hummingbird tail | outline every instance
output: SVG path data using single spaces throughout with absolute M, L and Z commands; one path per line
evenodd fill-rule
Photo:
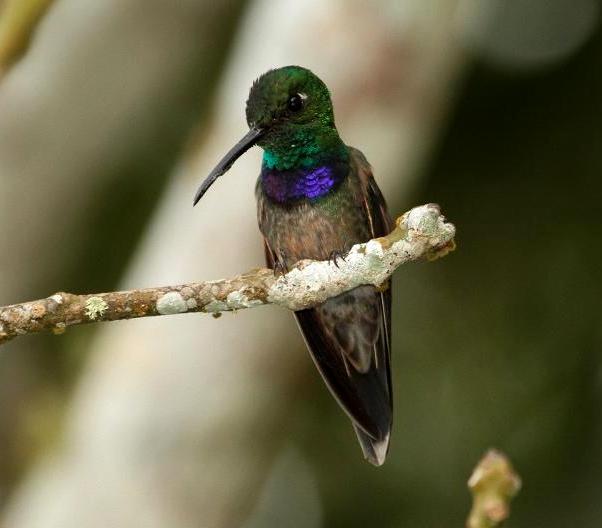
M 381 440 L 376 440 L 361 430 L 358 426 L 354 425 L 354 428 L 363 452 L 365 459 L 372 464 L 376 466 L 380 466 L 384 463 L 389 447 L 390 433 L 387 433 L 385 437 Z

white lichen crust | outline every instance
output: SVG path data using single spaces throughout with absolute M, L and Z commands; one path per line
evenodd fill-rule
M 187 312 L 188 311 L 188 307 L 187 303 L 179 292 L 175 291 L 170 291 L 161 296 L 156 303 L 157 312 L 162 315 L 170 315 Z
M 232 292 L 228 294 L 227 299 L 227 304 L 229 309 L 234 310 L 249 308 L 260 305 L 264 304 L 261 300 L 255 299 L 251 299 L 242 291 L 238 290 Z

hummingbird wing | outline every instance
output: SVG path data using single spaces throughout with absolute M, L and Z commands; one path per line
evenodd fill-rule
M 313 359 L 331 392 L 351 419 L 366 458 L 375 465 L 382 465 L 387 452 L 392 419 L 392 392 L 390 368 L 390 333 L 391 294 L 390 287 L 381 292 L 372 286 L 362 286 L 328 301 L 319 307 L 295 312 L 296 318 Z M 383 197 L 373 178 L 371 168 L 361 153 L 351 148 L 352 167 L 361 184 L 361 197 L 372 237 L 383 236 L 390 231 L 391 223 Z M 268 265 L 277 266 L 277 258 L 266 240 L 266 254 Z
M 379 293 L 381 304 L 381 339 L 375 348 L 378 352 L 376 358 L 381 360 L 376 365 L 376 376 L 379 380 L 381 389 L 385 386 L 388 397 L 388 411 L 383 412 L 384 416 L 388 416 L 388 427 L 386 435 L 380 440 L 369 434 L 355 424 L 354 428 L 366 459 L 375 465 L 382 465 L 388 451 L 393 411 L 393 397 L 390 362 L 391 358 L 390 350 L 391 346 L 391 280 L 384 287 Z M 373 238 L 387 234 L 392 230 L 393 226 L 384 197 L 374 179 L 371 168 L 361 151 L 351 148 L 350 150 L 358 166 L 358 174 L 365 188 L 364 197 L 364 205 L 370 221 L 371 232 Z

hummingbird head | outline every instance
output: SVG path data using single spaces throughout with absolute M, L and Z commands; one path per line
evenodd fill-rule
M 298 66 L 288 66 L 268 71 L 257 79 L 251 88 L 247 102 L 246 115 L 249 128 L 261 128 L 266 132 L 257 143 L 265 149 L 298 137 L 317 135 L 334 128 L 334 116 L 329 91 L 325 84 L 309 70 Z
M 195 205 L 217 178 L 227 172 L 234 162 L 252 146 L 257 144 L 265 149 L 264 160 L 271 168 L 288 169 L 309 164 L 322 152 L 334 145 L 338 147 L 342 144 L 335 127 L 333 110 L 329 92 L 325 84 L 308 69 L 297 66 L 287 66 L 277 69 L 270 70 L 257 79 L 251 87 L 246 106 L 246 115 L 249 131 L 223 158 L 200 186 L 194 198 Z

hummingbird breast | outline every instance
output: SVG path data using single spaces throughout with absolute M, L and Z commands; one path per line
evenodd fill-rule
M 338 176 L 336 168 L 319 168 L 318 176 L 325 175 L 324 180 L 310 181 L 288 181 L 289 175 L 283 175 L 282 180 L 275 184 L 274 179 L 278 177 L 273 171 L 260 177 L 256 188 L 259 227 L 268 244 L 282 265 L 290 267 L 302 259 L 324 260 L 329 258 L 334 251 L 344 253 L 354 244 L 371 239 L 370 226 L 363 203 L 362 187 L 353 164 L 345 166 L 346 175 Z M 331 181 L 335 182 L 328 191 L 314 198 L 309 194 L 299 196 L 299 189 L 315 192 L 322 190 Z M 293 189 L 294 195 L 288 200 L 279 199 L 286 189 Z M 267 187 L 266 182 L 272 187 Z

